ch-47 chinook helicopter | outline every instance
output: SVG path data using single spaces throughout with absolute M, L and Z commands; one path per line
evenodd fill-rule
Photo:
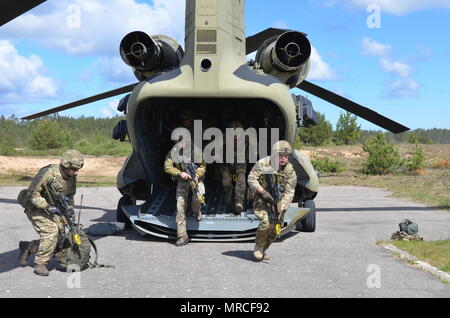
M 120 54 L 125 63 L 130 66 L 140 82 L 28 116 L 23 119 L 32 119 L 113 96 L 131 92 L 119 101 L 118 110 L 126 114 L 126 120 L 118 123 L 113 132 L 113 138 L 123 140 L 128 136 L 133 149 L 117 176 L 117 187 L 123 196 L 118 202 L 117 217 L 118 221 L 125 221 L 141 233 L 171 239 L 176 237 L 176 216 L 175 186 L 164 173 L 163 165 L 165 156 L 173 144 L 167 132 L 176 120 L 179 113 L 187 108 L 195 111 L 199 119 L 208 120 L 211 126 L 218 125 L 221 115 L 233 111 L 232 120 L 241 120 L 246 127 L 251 125 L 245 120 L 251 118 L 253 123 L 261 122 L 263 116 L 259 109 L 269 109 L 273 116 L 281 119 L 277 123 L 281 139 L 294 143 L 299 127 L 315 124 L 315 118 L 311 103 L 305 97 L 292 95 L 289 90 L 296 87 L 329 102 L 394 133 L 399 133 L 409 129 L 373 111 L 305 80 L 308 74 L 311 46 L 305 33 L 296 31 L 271 28 L 246 38 L 244 31 L 244 0 L 186 0 L 184 50 L 174 39 L 161 35 L 149 36 L 142 32 L 132 32 L 125 36 L 120 44 Z M 258 223 L 251 209 L 251 202 L 247 200 L 243 211 L 238 215 L 231 214 L 222 202 L 222 184 L 213 178 L 214 164 L 208 167 L 205 179 L 206 193 L 206 206 L 202 212 L 204 217 L 198 223 L 191 214 L 187 219 L 187 229 L 192 240 L 246 241 L 254 239 Z M 297 150 L 290 158 L 298 177 L 298 182 L 293 203 L 286 213 L 281 236 L 294 229 L 307 232 L 315 231 L 316 220 L 314 199 L 318 191 L 318 177 L 309 160 Z M 247 62 L 246 55 L 256 51 L 255 61 Z M 145 201 L 142 205 L 136 201 Z

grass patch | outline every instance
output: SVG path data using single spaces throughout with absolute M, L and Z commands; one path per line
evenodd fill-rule
M 450 211 L 450 190 L 448 181 L 450 177 L 450 172 L 442 172 L 429 175 L 399 175 L 377 176 L 353 175 L 347 174 L 328 176 L 321 176 L 320 181 L 320 185 L 346 185 L 365 186 L 382 188 L 392 192 L 394 197 L 408 198 L 414 201 L 423 203 L 433 207 L 438 207 Z
M 340 162 L 336 160 L 337 161 L 333 161 L 327 157 L 323 157 L 313 156 L 314 157 L 310 160 L 315 170 L 320 172 L 323 173 L 333 173 L 340 172 L 344 171 L 341 166 Z
M 445 240 L 433 241 L 393 241 L 389 243 L 405 251 L 419 259 L 426 262 L 435 267 L 445 272 L 450 274 L 450 238 Z
M 317 156 L 329 158 L 331 161 L 338 160 L 343 168 L 344 172 L 322 173 L 319 180 L 321 185 L 348 186 L 365 186 L 381 188 L 392 192 L 394 197 L 398 197 L 410 199 L 417 202 L 423 203 L 431 207 L 437 207 L 445 210 L 450 211 L 450 169 L 445 167 L 446 163 L 450 161 L 450 145 L 420 145 L 424 148 L 425 160 L 425 167 L 420 170 L 409 172 L 405 169 L 399 173 L 381 176 L 377 175 L 366 175 L 361 173 L 364 161 L 367 155 L 359 145 L 353 146 L 315 147 L 305 148 L 311 152 L 311 158 Z M 402 157 L 408 158 L 414 150 L 414 145 L 399 145 L 399 151 Z
M 95 176 L 90 176 L 88 177 L 82 177 L 78 178 L 77 183 L 77 187 L 115 187 L 116 185 L 116 177 Z
M 23 176 L 12 175 L 8 174 L 10 175 L 0 175 L 0 186 L 22 186 L 26 187 L 30 184 L 31 180 L 27 180 L 27 178 Z
M 112 187 L 116 186 L 116 177 L 96 176 L 79 176 L 77 182 L 77 187 Z M 33 176 L 23 175 L 15 172 L 10 174 L 4 174 L 0 175 L 0 186 L 21 186 L 28 187 L 32 180 Z

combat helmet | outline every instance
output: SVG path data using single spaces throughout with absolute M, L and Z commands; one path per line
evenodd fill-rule
M 63 167 L 68 168 L 80 169 L 84 166 L 84 161 L 80 152 L 76 150 L 69 150 L 65 152 L 64 152 L 61 158 L 60 162 Z
M 292 146 L 289 143 L 289 142 L 282 140 L 280 140 L 273 145 L 272 150 L 272 154 L 287 155 L 291 155 L 293 152 Z

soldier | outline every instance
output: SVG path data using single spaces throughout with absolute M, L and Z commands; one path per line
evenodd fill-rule
M 266 137 L 266 153 L 262 153 L 261 156 L 268 154 L 273 146 L 272 143 L 272 138 L 276 139 L 283 138 L 284 134 L 284 126 L 282 118 L 280 112 L 275 112 L 273 108 L 267 104 L 263 104 L 258 110 L 259 116 L 256 114 L 254 115 L 255 119 L 255 123 L 256 127 L 266 129 L 267 135 L 261 134 L 261 129 L 259 132 L 259 136 L 260 144 Z M 278 129 L 278 137 L 272 135 L 272 129 Z
M 164 171 L 171 176 L 173 180 L 177 182 L 176 195 L 176 204 L 177 212 L 176 216 L 177 230 L 177 237 L 176 246 L 182 246 L 187 244 L 189 240 L 186 228 L 186 203 L 193 185 L 197 185 L 200 192 L 204 195 L 204 186 L 202 180 L 206 171 L 206 164 L 204 161 L 198 165 L 194 164 L 196 170 L 194 180 L 191 177 L 183 168 L 184 164 L 172 157 L 171 152 L 169 152 L 166 157 L 164 165 Z M 191 206 L 197 221 L 200 222 L 202 218 L 201 209 L 201 203 L 198 197 L 193 190 Z M 184 152 L 188 145 L 187 143 L 180 142 L 175 146 L 179 147 L 176 151 Z M 192 158 L 194 158 L 194 151 L 192 151 L 188 161 L 193 162 Z
M 225 105 L 221 111 L 217 113 L 218 118 L 217 119 L 217 127 L 223 131 L 227 128 L 228 124 L 232 121 L 235 116 L 235 106 L 233 105 Z
M 254 255 L 255 259 L 259 261 L 263 260 L 269 260 L 270 256 L 265 253 L 268 248 L 277 237 L 276 229 L 276 225 L 269 216 L 271 209 L 271 205 L 274 199 L 268 190 L 269 186 L 265 174 L 273 175 L 273 179 L 275 184 L 280 190 L 279 202 L 275 202 L 277 210 L 275 213 L 279 213 L 279 217 L 282 225 L 285 211 L 286 211 L 293 199 L 297 181 L 297 177 L 292 165 L 288 160 L 293 151 L 291 145 L 286 141 L 281 140 L 275 143 L 272 149 L 272 155 L 259 160 L 254 166 L 248 176 L 248 183 L 250 188 L 254 194 L 254 211 L 256 216 L 261 220 L 256 233 Z M 277 170 L 271 167 L 278 161 L 279 165 Z
M 235 206 L 234 213 L 239 214 L 243 209 L 244 203 L 244 199 L 246 187 L 246 181 L 245 177 L 247 166 L 246 162 L 242 163 L 238 162 L 238 142 L 239 138 L 246 138 L 241 134 L 236 134 L 234 137 L 234 163 L 224 163 L 221 169 L 222 179 L 222 184 L 224 191 L 224 204 L 230 204 L 231 200 L 233 185 L 233 180 L 235 183 L 234 193 L 235 195 Z M 238 121 L 234 121 L 229 124 L 229 128 L 243 128 L 242 123 Z M 248 147 L 245 146 L 245 152 L 247 152 Z
M 69 150 L 63 154 L 59 164 L 52 164 L 41 168 L 22 197 L 19 201 L 25 208 L 25 213 L 36 231 L 39 235 L 40 239 L 29 242 L 25 241 L 19 241 L 19 248 L 20 252 L 19 259 L 19 263 L 22 267 L 27 266 L 30 254 L 36 254 L 35 261 L 34 273 L 41 276 L 48 276 L 49 272 L 46 266 L 53 256 L 57 247 L 59 236 L 59 231 L 65 231 L 60 219 L 60 212 L 55 206 L 51 205 L 47 202 L 44 186 L 48 181 L 52 183 L 58 194 L 63 194 L 68 197 L 69 208 L 68 213 L 73 215 L 74 199 L 74 195 L 76 191 L 76 179 L 78 172 L 83 166 L 84 162 L 81 153 L 75 150 Z
M 195 117 L 194 113 L 191 109 L 187 108 L 184 108 L 180 111 L 179 116 L 179 120 L 180 118 L 179 124 L 181 127 L 185 127 L 186 128 L 193 134 L 194 130 L 194 117 Z

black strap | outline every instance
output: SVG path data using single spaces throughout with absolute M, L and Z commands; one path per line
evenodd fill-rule
M 97 247 L 94 241 L 91 237 L 86 234 L 87 237 L 93 248 L 95 252 L 95 259 L 93 263 L 92 263 L 90 268 L 100 267 L 103 268 L 115 268 L 115 266 L 111 265 L 99 264 L 98 261 L 98 252 Z

